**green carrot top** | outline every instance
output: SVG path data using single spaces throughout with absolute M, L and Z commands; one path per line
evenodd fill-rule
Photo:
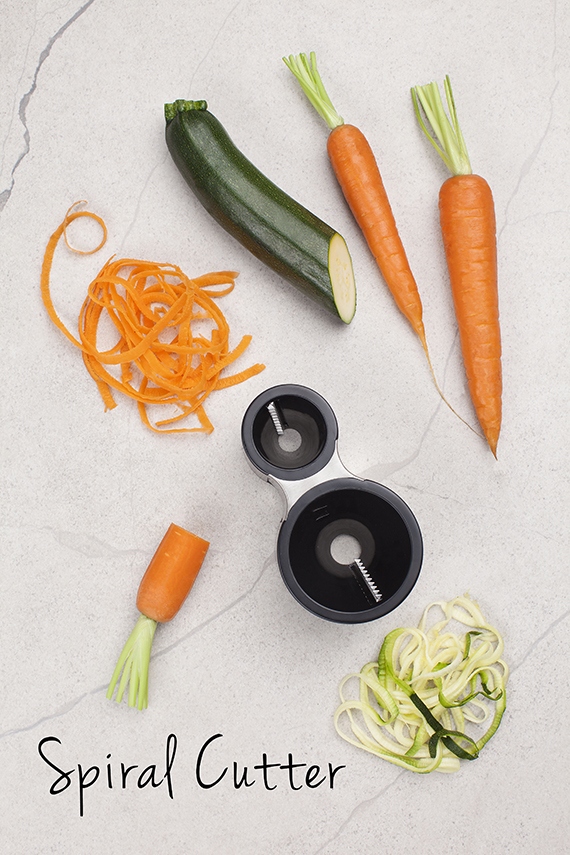
M 453 175 L 468 174 L 472 173 L 469 157 L 463 136 L 459 125 L 449 77 L 446 76 L 444 84 L 447 103 L 451 122 L 445 111 L 437 83 L 432 83 L 422 86 L 413 87 L 411 91 L 417 118 L 424 133 Z M 420 102 L 430 125 L 440 144 L 434 140 L 423 119 L 420 109 Z
M 297 79 L 310 102 L 332 130 L 337 127 L 344 124 L 344 120 L 335 109 L 325 89 L 318 71 L 315 52 L 313 51 L 308 59 L 306 54 L 302 53 L 297 56 L 291 55 L 282 59 Z

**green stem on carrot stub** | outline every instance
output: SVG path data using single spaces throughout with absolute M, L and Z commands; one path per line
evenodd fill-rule
M 151 649 L 157 622 L 141 614 L 121 653 L 109 685 L 106 697 L 111 700 L 121 671 L 123 672 L 118 688 L 116 700 L 120 703 L 128 682 L 129 685 L 128 704 L 131 708 L 137 706 L 139 710 L 147 707 L 148 695 L 148 675 Z
M 411 91 L 415 110 L 421 129 L 453 175 L 466 175 L 472 173 L 470 162 L 466 146 L 459 124 L 449 76 L 446 76 L 444 83 L 446 97 L 450 118 L 446 114 L 437 83 L 432 83 L 422 86 L 414 86 Z M 431 127 L 440 144 L 435 141 L 422 116 L 420 109 L 420 104 Z
M 331 130 L 344 124 L 344 120 L 335 109 L 325 89 L 317 69 L 316 56 L 314 50 L 308 59 L 306 54 L 302 53 L 297 56 L 283 57 L 283 61 L 298 80 L 304 92 L 313 106 L 326 122 Z

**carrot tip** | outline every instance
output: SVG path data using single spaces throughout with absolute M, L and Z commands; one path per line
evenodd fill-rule
M 478 436 L 483 438 L 483 435 L 470 425 L 454 408 L 447 399 L 438 383 L 428 350 L 425 334 L 422 329 L 422 333 L 418 333 L 421 342 L 427 359 L 429 368 L 437 391 L 443 402 L 460 421 L 464 424 Z

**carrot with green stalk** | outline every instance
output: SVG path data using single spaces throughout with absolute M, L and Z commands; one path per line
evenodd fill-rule
M 334 107 L 325 89 L 317 69 L 315 53 L 311 51 L 309 60 L 304 53 L 282 59 L 296 77 L 309 100 L 330 128 L 327 144 L 327 150 L 331 164 L 346 200 L 362 232 L 398 307 L 407 319 L 418 336 L 429 361 L 429 357 L 423 320 L 423 309 L 417 286 L 408 261 L 374 154 L 364 135 L 357 127 L 345 123 Z
M 106 696 L 111 700 L 118 682 L 116 701 L 120 703 L 128 683 L 128 706 L 137 706 L 140 711 L 148 705 L 148 677 L 151 649 L 157 624 L 168 622 L 175 617 L 192 588 L 209 547 L 208 542 L 175 524 L 170 524 L 141 581 L 137 595 L 136 604 L 140 614 L 136 624 L 123 649 L 111 679 Z
M 502 376 L 497 274 L 496 219 L 492 193 L 486 179 L 472 173 L 470 161 L 458 120 L 449 77 L 445 78 L 445 92 L 450 118 L 446 115 L 437 82 L 412 88 L 413 103 L 421 128 L 452 174 L 442 185 L 439 196 L 440 222 L 468 386 L 478 419 L 495 458 L 502 417 Z M 433 138 L 421 114 L 420 104 L 437 140 Z

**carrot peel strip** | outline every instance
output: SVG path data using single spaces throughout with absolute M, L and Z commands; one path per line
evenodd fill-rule
M 107 228 L 102 218 L 94 214 L 85 212 L 81 212 L 80 215 L 87 216 L 95 220 L 101 227 L 103 232 L 101 241 L 95 248 L 88 250 L 81 250 L 71 245 L 68 239 L 67 232 L 67 225 L 76 217 L 71 217 L 71 211 L 80 204 L 85 204 L 84 200 L 74 203 L 68 210 L 64 219 L 63 230 L 63 235 L 68 248 L 77 253 L 85 255 L 93 254 L 103 247 L 107 239 Z
M 107 229 L 102 219 L 89 211 L 74 211 L 75 204 L 67 212 L 63 221 L 50 238 L 45 251 L 41 275 L 41 296 L 51 321 L 81 351 L 86 368 L 98 388 L 106 410 L 116 406 L 111 390 L 117 390 L 136 401 L 142 423 L 151 430 L 161 433 L 188 432 L 212 433 L 214 427 L 203 409 L 204 400 L 211 392 L 243 382 L 263 370 L 265 365 L 257 364 L 226 378 L 221 378 L 221 372 L 238 359 L 251 343 L 251 335 L 244 336 L 234 349 L 229 347 L 230 327 L 214 299 L 228 294 L 233 290 L 238 273 L 231 271 L 212 272 L 190 280 L 177 265 L 130 259 L 109 259 L 91 283 L 79 315 L 78 338 L 72 334 L 58 315 L 51 296 L 50 279 L 55 250 L 62 236 L 71 251 L 89 254 L 103 247 L 107 237 Z M 103 239 L 94 251 L 77 250 L 68 242 L 66 230 L 70 223 L 82 216 L 93 218 L 103 228 Z M 180 411 L 152 425 L 147 412 L 148 405 L 175 406 Z M 197 416 L 198 427 L 160 429 L 191 415 Z M 111 329 L 117 340 L 107 350 L 98 347 L 98 337 Z M 192 330 L 193 323 L 201 328 Z

